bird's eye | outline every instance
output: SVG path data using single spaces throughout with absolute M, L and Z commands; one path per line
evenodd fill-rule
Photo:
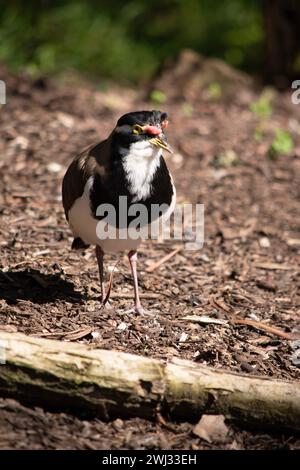
M 138 135 L 136 134 L 140 134 L 144 131 L 143 130 L 142 126 L 141 126 L 137 124 L 135 125 L 134 125 L 132 129 L 132 133 Z

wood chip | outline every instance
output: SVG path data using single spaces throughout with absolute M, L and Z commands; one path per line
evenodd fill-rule
M 226 320 L 213 318 L 207 316 L 189 315 L 181 318 L 182 320 L 186 320 L 192 322 L 207 324 L 214 324 L 226 326 L 230 323 Z
M 300 247 L 300 239 L 295 239 L 289 238 L 291 239 L 287 239 L 287 242 L 288 246 L 295 247 Z
M 293 266 L 277 263 L 269 263 L 265 262 L 267 263 L 255 263 L 255 267 L 260 269 L 271 270 L 290 270 L 297 269 Z

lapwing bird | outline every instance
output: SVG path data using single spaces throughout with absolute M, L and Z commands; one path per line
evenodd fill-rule
M 105 252 L 118 252 L 127 251 L 133 277 L 135 302 L 134 311 L 141 314 L 145 312 L 140 303 L 137 274 L 137 249 L 143 237 L 130 235 L 129 228 L 134 219 L 133 207 L 147 208 L 147 217 L 141 220 L 140 226 L 149 227 L 155 222 L 164 222 L 170 217 L 175 207 L 176 193 L 172 178 L 162 155 L 163 150 L 171 152 L 164 132 L 168 125 L 167 114 L 159 111 L 139 111 L 125 114 L 118 121 L 116 126 L 107 139 L 86 149 L 73 160 L 64 177 L 62 187 L 62 199 L 66 217 L 74 237 L 72 249 L 82 249 L 94 244 L 99 269 L 102 304 L 106 301 L 103 271 L 103 258 Z M 150 210 L 158 205 L 164 209 L 157 212 Z M 110 207 L 113 217 L 106 219 Z M 109 228 L 115 228 L 111 235 L 107 235 Z

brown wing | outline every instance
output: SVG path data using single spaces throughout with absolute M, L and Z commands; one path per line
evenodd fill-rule
M 70 165 L 63 179 L 62 186 L 62 201 L 67 221 L 68 219 L 68 214 L 76 199 L 80 197 L 83 194 L 85 185 L 90 176 L 97 172 L 104 178 L 108 176 L 110 169 L 110 138 L 98 144 L 89 147 L 76 157 L 74 159 Z

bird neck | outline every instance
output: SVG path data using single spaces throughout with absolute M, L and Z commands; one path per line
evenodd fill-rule
M 140 141 L 130 145 L 128 153 L 123 157 L 122 162 L 125 177 L 127 181 L 128 189 L 133 198 L 133 202 L 145 200 L 151 195 L 152 183 L 156 172 L 160 164 L 162 154 L 161 149 L 156 148 L 147 141 Z
M 117 178 L 122 180 L 131 198 L 132 202 L 145 200 L 150 196 L 152 183 L 153 179 L 158 168 L 159 168 L 162 154 L 161 149 L 154 147 L 148 140 L 141 140 L 136 142 L 126 143 L 112 140 L 112 165 L 114 169 L 112 172 Z

